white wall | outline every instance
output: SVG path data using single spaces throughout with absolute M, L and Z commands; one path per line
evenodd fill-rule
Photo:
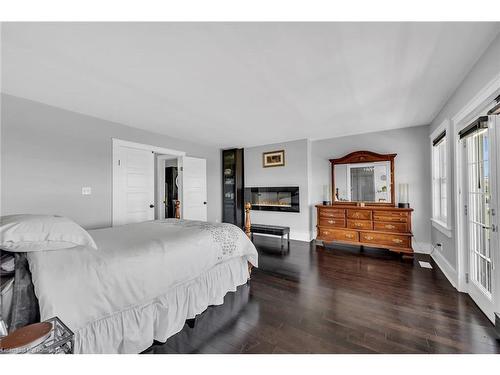
M 395 196 L 397 201 L 397 183 L 408 183 L 410 192 L 410 204 L 413 209 L 412 223 L 414 236 L 413 243 L 414 250 L 418 252 L 429 252 L 430 248 L 431 187 L 430 160 L 429 129 L 428 125 L 394 130 L 314 141 L 311 143 L 312 161 L 312 181 L 311 196 L 312 202 L 319 203 L 323 200 L 323 184 L 331 185 L 331 171 L 329 159 L 341 157 L 353 151 L 366 150 L 381 153 L 397 153 L 395 160 L 395 186 L 396 192 Z M 316 216 L 312 215 L 311 230 L 315 231 Z
M 310 224 L 309 175 L 308 158 L 310 143 L 307 139 L 248 148 L 244 148 L 244 159 L 245 187 L 274 186 L 299 186 L 300 202 L 300 213 L 288 212 L 258 211 L 251 211 L 252 223 L 288 226 L 290 227 L 290 238 L 300 240 L 311 241 Z M 262 162 L 263 152 L 285 149 L 285 166 L 281 167 L 263 168 Z
M 308 241 L 316 236 L 316 212 L 315 205 L 323 201 L 323 185 L 331 185 L 331 172 L 329 159 L 341 157 L 353 151 L 366 150 L 382 153 L 398 153 L 395 162 L 395 173 L 396 191 L 398 183 L 408 183 L 410 187 L 410 204 L 415 210 L 413 215 L 414 249 L 419 252 L 429 252 L 431 239 L 430 234 L 430 217 L 431 213 L 430 190 L 430 147 L 428 139 L 428 126 L 416 127 L 314 141 L 302 140 L 249 148 L 245 148 L 245 183 L 246 187 L 257 186 L 275 186 L 296 185 L 300 187 L 300 213 L 252 211 L 252 222 L 258 223 L 291 226 L 291 238 Z M 262 152 L 285 149 L 286 167 L 262 168 Z
M 208 198 L 208 220 L 213 221 L 221 219 L 221 170 L 220 151 L 214 147 L 209 147 L 149 132 L 8 95 L 2 93 L 1 136 L 1 215 L 17 213 L 37 213 L 65 215 L 72 218 L 86 228 L 106 227 L 111 225 L 112 205 L 112 138 L 116 138 L 184 151 L 190 156 L 207 158 Z M 82 196 L 80 190 L 84 186 L 92 186 L 92 196 Z
M 441 110 L 432 123 L 429 130 L 429 134 L 433 132 L 441 123 L 447 119 L 451 120 L 474 96 L 496 77 L 500 76 L 500 34 L 476 63 L 466 77 L 460 84 L 456 91 Z M 455 229 L 457 224 L 452 219 L 452 237 L 449 238 L 436 229 L 432 228 L 431 232 L 432 240 L 432 244 L 441 243 L 442 246 L 437 255 L 437 260 L 450 278 L 456 278 L 457 261 L 456 236 Z M 455 174 L 455 144 L 451 141 L 451 149 L 450 162 L 453 166 L 449 180 L 453 187 L 456 185 Z M 452 217 L 454 220 L 455 214 L 455 199 L 454 188 L 452 188 L 450 202 L 452 205 Z

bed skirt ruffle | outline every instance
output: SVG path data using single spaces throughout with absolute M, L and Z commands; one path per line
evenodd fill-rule
M 237 287 L 246 283 L 249 275 L 246 257 L 233 259 L 217 265 L 197 278 L 174 287 L 164 294 L 146 303 L 134 306 L 93 322 L 75 332 L 75 353 L 139 353 L 150 347 L 154 340 L 164 342 L 171 336 L 182 330 L 186 319 L 191 319 L 206 310 L 208 306 L 222 304 L 227 293 L 236 291 Z

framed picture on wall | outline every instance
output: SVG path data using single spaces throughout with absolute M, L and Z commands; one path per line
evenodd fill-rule
M 263 166 L 264 168 L 273 167 L 277 167 L 284 166 L 285 164 L 285 151 L 283 150 L 277 150 L 279 151 L 275 151 L 267 152 L 263 153 Z

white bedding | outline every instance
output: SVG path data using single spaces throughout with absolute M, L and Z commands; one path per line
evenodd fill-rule
M 82 247 L 70 249 L 29 253 L 28 258 L 36 295 L 39 301 L 41 320 L 57 316 L 75 332 L 75 352 L 88 353 L 139 352 L 147 348 L 154 339 L 163 341 L 180 330 L 186 318 L 191 318 L 200 313 L 209 305 L 222 303 L 223 296 L 229 291 L 246 282 L 248 276 L 247 261 L 257 267 L 257 253 L 255 247 L 240 229 L 230 224 L 214 224 L 203 222 L 168 219 L 89 231 L 98 246 L 98 250 Z

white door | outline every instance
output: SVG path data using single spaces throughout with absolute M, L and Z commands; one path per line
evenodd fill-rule
M 498 239 L 498 217 L 494 214 L 498 211 L 497 179 L 498 157 L 497 152 L 498 144 L 496 139 L 495 116 L 490 116 L 488 120 L 488 127 L 477 131 L 462 140 L 464 148 L 465 176 L 466 208 L 465 226 L 468 254 L 468 292 L 473 299 L 490 320 L 494 320 L 496 284 L 494 265 L 498 259 L 499 246 Z
M 181 203 L 182 219 L 195 220 L 207 221 L 207 191 L 206 168 L 206 159 L 183 156 L 181 160 L 182 161 L 181 172 L 181 188 L 178 190 L 182 190 Z
M 154 206 L 155 198 L 154 171 L 154 153 L 151 151 L 122 146 L 119 146 L 116 152 L 118 153 L 114 173 L 114 184 L 117 184 L 113 188 L 113 225 L 120 225 L 150 220 L 153 220 L 155 215 Z

